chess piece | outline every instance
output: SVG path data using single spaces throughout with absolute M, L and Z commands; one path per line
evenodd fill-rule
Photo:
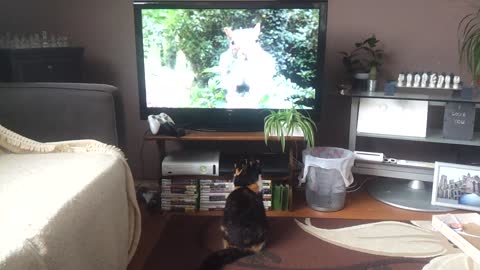
M 20 39 L 17 34 L 14 34 L 12 42 L 12 46 L 13 44 L 12 48 L 16 49 L 21 48 Z
M 5 36 L 6 44 L 6 48 L 13 48 L 13 43 L 11 39 L 11 33 L 9 32 L 7 32 Z
M 453 79 L 453 89 L 459 89 L 460 80 L 460 76 L 454 76 Z
M 438 77 L 438 81 L 436 87 L 437 88 L 443 88 L 444 78 L 444 76 L 443 75 L 439 75 Z
M 436 87 L 437 77 L 436 73 L 434 73 L 430 75 L 429 88 L 434 88 Z
M 397 86 L 399 87 L 403 87 L 404 85 L 403 80 L 404 82 L 405 76 L 403 73 L 401 73 L 398 75 Z
M 451 77 L 450 75 L 446 75 L 445 78 L 445 83 L 444 88 L 446 89 L 450 89 L 450 85 Z
M 417 73 L 416 75 L 415 73 L 413 86 L 414 87 L 418 88 L 420 85 L 421 76 Z
M 42 47 L 49 47 L 48 36 L 46 31 L 42 31 L 41 33 L 42 37 Z
M 408 73 L 406 77 L 407 81 L 406 83 L 406 87 L 412 87 L 412 74 L 410 73 Z
M 421 84 L 421 88 L 425 88 L 427 87 L 428 75 L 427 73 L 423 73 L 422 76 Z

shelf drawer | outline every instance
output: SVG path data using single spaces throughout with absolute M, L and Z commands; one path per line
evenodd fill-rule
M 14 81 L 31 82 L 77 82 L 81 81 L 80 70 L 80 64 L 78 61 L 71 59 L 49 59 L 47 60 L 20 61 L 16 63 L 13 78 Z
M 83 48 L 38 48 L 36 49 L 8 49 L 0 50 L 0 71 L 3 71 L 3 75 L 0 76 L 0 80 L 10 82 L 82 82 L 82 67 Z

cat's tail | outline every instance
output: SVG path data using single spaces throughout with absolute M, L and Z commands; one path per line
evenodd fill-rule
M 241 258 L 254 254 L 254 252 L 250 250 L 235 248 L 226 248 L 228 249 L 223 249 L 215 252 L 211 254 L 204 260 L 202 264 L 197 270 L 219 270 L 223 269 L 223 266 L 232 263 Z

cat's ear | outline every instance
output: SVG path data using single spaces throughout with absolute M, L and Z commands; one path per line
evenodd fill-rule
M 233 31 L 231 27 L 225 27 L 223 30 L 227 37 L 231 40 L 233 39 Z

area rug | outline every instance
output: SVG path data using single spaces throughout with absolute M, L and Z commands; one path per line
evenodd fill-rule
M 338 269 L 349 270 L 364 269 L 368 270 L 437 269 L 451 269 L 445 267 L 452 263 L 456 266 L 452 269 L 477 269 L 475 265 L 439 233 L 431 230 L 431 225 L 429 221 L 409 222 L 327 219 L 269 218 L 270 230 L 268 243 L 264 251 L 260 254 L 244 258 L 224 268 L 232 270 L 262 269 L 269 270 L 321 270 Z M 146 261 L 144 270 L 179 269 L 196 269 L 208 254 L 222 247 L 220 229 L 221 217 L 175 215 L 170 218 L 156 246 Z

